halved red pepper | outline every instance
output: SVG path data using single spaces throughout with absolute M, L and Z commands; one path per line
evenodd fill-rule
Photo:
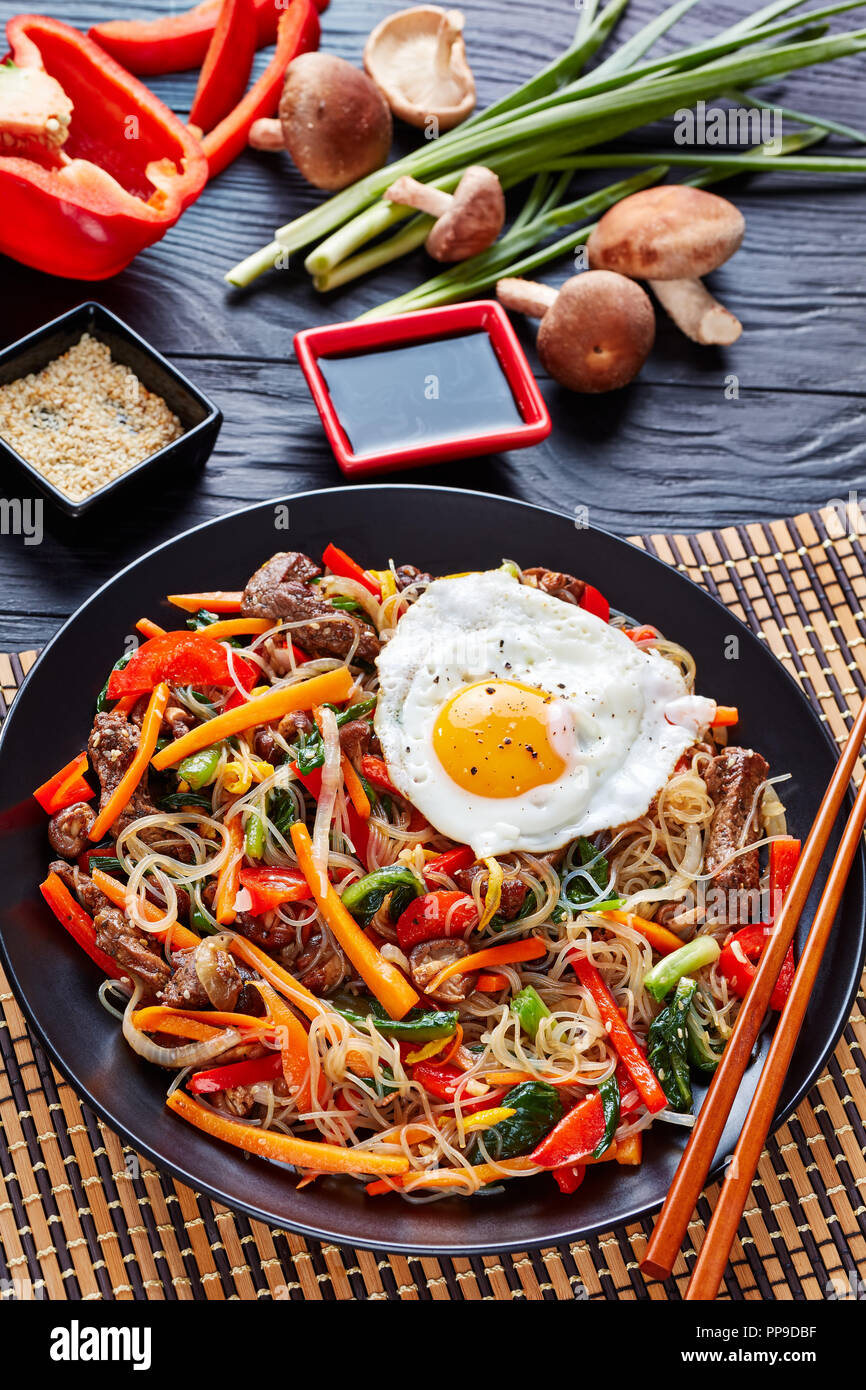
M 472 865 L 477 860 L 474 852 L 469 846 L 458 846 L 441 854 L 426 862 L 422 872 L 426 882 L 432 887 L 436 887 L 435 880 L 431 882 L 432 874 L 441 874 L 451 877 L 458 871 Z
M 234 108 L 244 94 L 251 71 L 257 44 L 257 20 L 255 0 L 222 0 L 216 25 L 201 70 L 189 117 L 189 125 L 205 132 L 210 131 Z
M 643 1051 L 597 969 L 587 956 L 573 952 L 569 957 L 571 965 L 582 985 L 587 989 L 597 1006 L 609 1040 L 619 1056 L 630 1077 L 651 1113 L 657 1113 L 667 1107 L 667 1099 Z
M 187 1089 L 194 1094 L 207 1094 L 275 1079 L 283 1075 L 282 1055 L 278 1050 L 263 1057 L 243 1061 L 206 1071 L 194 1073 L 187 1084 Z
M 95 796 L 95 792 L 83 778 L 88 766 L 88 756 L 84 751 L 34 791 L 33 796 L 50 817 L 79 801 L 86 801 Z
M 57 874 L 52 872 L 40 885 L 40 893 L 60 923 L 105 975 L 115 979 L 122 979 L 123 973 L 116 962 L 96 945 L 96 934 L 93 921 L 72 895 Z
M 360 584 L 378 599 L 381 599 L 381 587 L 366 570 L 365 570 L 344 551 L 331 542 L 326 548 L 323 554 L 323 563 L 336 575 L 353 580 Z
M 51 111 L 46 111 L 45 135 L 0 147 L 0 249 L 13 258 L 55 276 L 89 280 L 103 279 L 122 270 L 142 249 L 160 239 L 205 186 L 208 170 L 200 145 L 183 123 L 151 92 L 113 60 L 97 43 L 57 20 L 25 13 L 8 21 L 7 32 L 16 83 L 24 73 L 48 73 L 72 104 L 66 140 L 57 139 Z M 0 132 L 4 127 L 0 97 Z
M 472 896 L 458 891 L 435 890 L 415 898 L 402 913 L 396 924 L 396 929 L 399 945 L 405 952 L 421 942 L 449 937 L 463 937 L 468 929 L 477 926 L 479 919 L 478 909 Z
M 311 891 L 303 874 L 295 870 L 273 867 L 240 869 L 240 882 L 250 895 L 251 905 L 246 911 L 255 916 L 276 908 L 285 902 L 309 900 L 312 896 Z
M 163 680 L 171 685 L 223 686 L 236 684 L 229 666 L 229 660 L 237 680 L 246 689 L 251 688 L 260 673 L 258 666 L 238 655 L 228 656 L 226 648 L 203 632 L 173 631 L 143 642 L 124 668 L 113 670 L 108 680 L 107 697 L 112 700 L 128 695 L 140 695 L 148 693 Z
M 320 26 L 316 7 L 311 0 L 288 0 L 288 8 L 282 8 L 276 36 L 276 50 L 267 67 L 234 109 L 202 140 L 202 148 L 208 160 L 209 176 L 214 177 L 227 167 L 246 147 L 251 126 L 258 118 L 271 116 L 276 112 L 288 64 L 299 55 L 319 48 Z
M 117 20 L 94 25 L 88 34 L 130 72 L 150 76 L 199 68 L 204 61 L 219 21 L 222 0 L 205 0 L 185 13 L 167 15 L 151 20 Z M 256 48 L 265 47 L 275 42 L 279 18 L 285 7 L 281 0 L 253 0 L 257 22 Z M 315 0 L 320 11 L 327 7 L 328 0 Z
M 737 997 L 744 998 L 755 976 L 757 964 L 773 931 L 773 923 L 789 887 L 800 856 L 801 841 L 787 837 L 770 843 L 769 893 L 770 901 L 769 922 L 747 925 L 735 933 L 723 948 L 718 963 L 718 968 Z M 796 970 L 792 944 L 786 954 L 770 1000 L 770 1008 L 778 1012 L 785 1006 Z

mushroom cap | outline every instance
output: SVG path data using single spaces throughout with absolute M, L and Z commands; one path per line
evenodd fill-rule
M 655 335 L 655 315 L 649 296 L 635 281 L 609 271 L 587 271 L 567 280 L 541 322 L 537 343 L 539 356 L 544 367 L 556 380 L 569 389 L 584 393 L 599 393 L 623 387 L 638 373 L 651 349 Z
M 430 255 L 440 262 L 457 262 L 479 253 L 491 246 L 503 229 L 506 213 L 505 199 L 501 184 L 495 173 L 483 166 L 470 166 L 466 170 L 452 197 L 450 208 L 439 217 L 428 235 L 426 247 Z
M 392 138 L 392 119 L 387 103 L 368 75 L 340 57 L 317 52 L 309 52 L 294 59 L 288 66 L 279 108 L 279 114 L 285 145 L 302 176 L 316 187 L 330 191 L 341 189 L 384 165 L 389 154 Z
M 727 200 L 705 190 L 674 184 L 645 189 L 622 200 L 604 214 L 589 239 L 587 246 L 591 266 L 636 278 L 664 280 L 698 278 L 722 265 L 739 247 L 744 237 L 745 221 L 739 210 Z
M 432 117 L 436 119 L 440 133 L 447 131 L 468 117 L 476 103 L 475 81 L 467 61 L 462 32 L 465 16 L 458 10 L 447 10 L 435 5 L 420 5 L 391 14 L 372 30 L 365 45 L 363 57 L 365 68 L 387 101 L 394 114 L 416 128 L 424 128 Z

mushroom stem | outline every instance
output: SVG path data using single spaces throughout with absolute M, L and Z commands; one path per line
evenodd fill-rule
M 507 309 L 535 318 L 542 318 L 558 297 L 558 291 L 552 287 L 520 278 L 511 277 L 499 280 L 496 287 L 497 298 Z
M 437 219 L 449 211 L 454 201 L 452 195 L 408 176 L 402 176 L 387 190 L 384 196 L 388 201 L 417 209 L 429 214 Z
M 252 148 L 271 152 L 286 149 L 281 121 L 276 118 L 261 118 L 252 123 L 247 140 Z
M 729 345 L 737 341 L 742 332 L 742 325 L 735 315 L 716 300 L 701 280 L 685 279 L 649 280 L 649 284 L 657 298 L 674 322 L 692 341 L 705 345 Z

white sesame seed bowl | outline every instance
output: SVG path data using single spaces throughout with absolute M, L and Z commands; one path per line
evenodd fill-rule
M 220 410 L 162 355 L 119 318 L 95 301 L 85 302 L 0 351 L 0 458 L 16 464 L 51 501 L 69 515 L 78 516 L 153 468 L 202 467 L 211 453 L 223 420 Z

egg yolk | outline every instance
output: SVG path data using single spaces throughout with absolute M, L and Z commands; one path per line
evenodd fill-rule
M 564 773 L 567 763 L 551 744 L 549 714 L 553 696 L 516 682 L 492 679 L 459 689 L 440 710 L 433 731 L 433 748 L 448 777 L 463 789 L 488 798 L 509 798 L 556 781 Z

